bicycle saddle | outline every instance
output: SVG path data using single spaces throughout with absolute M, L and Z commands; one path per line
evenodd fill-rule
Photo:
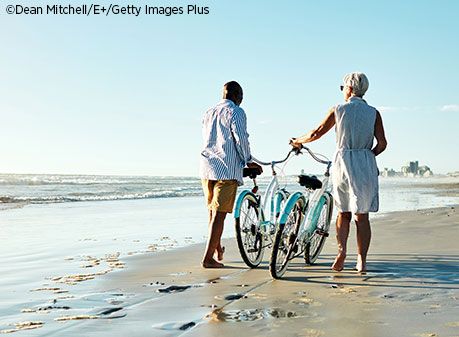
M 322 187 L 322 183 L 316 176 L 300 175 L 299 174 L 297 181 L 301 186 L 305 186 L 303 187 L 314 189 L 312 190 L 318 189 Z
M 260 170 L 257 168 L 243 168 L 243 177 L 250 177 L 252 179 L 256 178 L 258 174 L 259 176 L 260 174 Z

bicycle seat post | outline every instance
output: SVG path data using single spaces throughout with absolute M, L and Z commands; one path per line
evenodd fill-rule
M 256 180 L 256 178 L 252 178 L 254 185 L 253 189 L 252 187 L 252 192 L 256 194 L 258 191 L 258 186 Z

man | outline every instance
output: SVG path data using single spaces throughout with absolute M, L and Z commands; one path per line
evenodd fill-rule
M 222 261 L 224 252 L 220 242 L 225 218 L 227 213 L 232 213 L 238 185 L 243 185 L 242 172 L 244 166 L 259 169 L 262 173 L 262 168 L 258 165 L 251 162 L 252 158 L 248 139 L 246 114 L 243 109 L 239 107 L 243 98 L 243 92 L 241 87 L 235 80 L 225 84 L 223 88 L 223 100 L 205 112 L 203 119 L 202 128 L 204 147 L 200 156 L 200 174 L 209 212 L 209 235 L 205 253 L 202 262 L 202 268 L 220 268 L 225 266 L 214 259 L 214 253 L 217 253 L 217 260 Z

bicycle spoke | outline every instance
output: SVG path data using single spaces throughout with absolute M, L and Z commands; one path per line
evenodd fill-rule
M 251 200 L 254 197 L 248 196 L 242 201 L 241 205 L 237 231 L 239 248 L 243 257 L 245 262 L 252 268 L 260 263 L 264 247 L 262 238 L 259 233 L 259 221 L 258 210 L 255 204 L 255 200 Z

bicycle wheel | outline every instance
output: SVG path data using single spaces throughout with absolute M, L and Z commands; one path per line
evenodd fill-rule
M 321 198 L 321 202 L 319 204 L 320 210 L 317 210 L 318 214 L 317 221 L 315 225 L 315 229 L 309 243 L 306 245 L 304 253 L 305 262 L 310 265 L 314 263 L 317 259 L 325 243 L 328 233 L 332 216 L 333 206 L 333 199 L 330 193 L 326 192 Z
M 248 193 L 243 196 L 242 200 L 238 200 L 238 207 L 240 207 L 240 214 L 235 220 L 235 228 L 238 247 L 240 254 L 247 266 L 254 268 L 258 266 L 262 260 L 264 251 L 264 237 L 260 230 L 258 219 L 259 209 L 258 202 L 253 194 Z M 260 218 L 260 222 L 264 220 L 262 214 Z
M 294 247 L 293 246 L 300 227 L 303 215 L 304 202 L 304 198 L 298 198 L 288 213 L 286 221 L 278 224 L 272 249 L 269 269 L 272 277 L 277 279 L 282 277 L 285 272 L 292 257 L 296 252 L 298 246 Z

